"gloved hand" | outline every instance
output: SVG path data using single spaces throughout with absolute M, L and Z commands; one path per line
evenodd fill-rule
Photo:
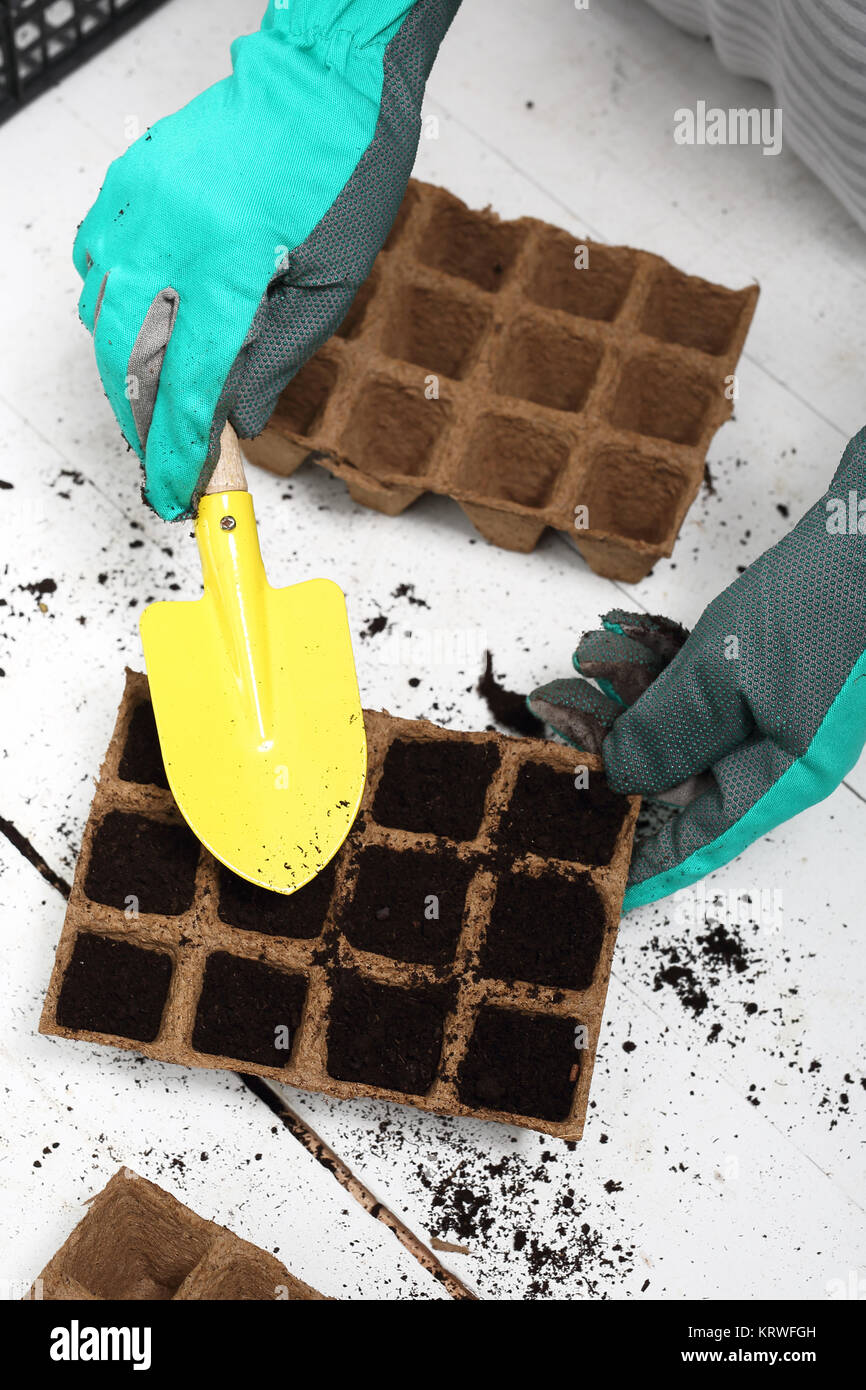
M 263 428 L 283 387 L 340 323 L 371 267 L 402 200 L 417 147 L 424 84 L 441 40 L 459 4 L 457 0 L 271 0 L 259 31 L 232 44 L 233 73 L 151 128 L 109 167 L 102 190 L 77 233 L 73 259 L 85 282 L 78 309 L 93 335 L 99 373 L 124 435 L 145 465 L 144 498 L 166 520 L 191 515 L 216 463 L 222 427 L 228 417 L 239 435 L 250 438 Z
M 852 768 L 866 743 L 866 428 L 849 442 L 829 489 L 788 536 L 763 555 L 710 604 L 689 636 L 667 620 L 617 612 L 606 615 L 602 631 L 586 634 L 573 658 L 578 672 L 599 682 L 604 693 L 582 680 L 558 680 L 540 688 L 529 697 L 530 708 L 579 747 L 601 752 L 612 789 L 689 804 L 658 833 L 635 848 L 624 909 L 653 901 L 693 883 L 735 857 L 758 837 L 828 795 Z

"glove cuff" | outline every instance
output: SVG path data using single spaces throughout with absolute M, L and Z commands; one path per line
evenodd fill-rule
M 386 46 L 418 0 L 291 0 L 281 5 L 278 0 L 270 0 L 261 26 L 262 30 L 277 30 L 296 43 L 323 45 Z

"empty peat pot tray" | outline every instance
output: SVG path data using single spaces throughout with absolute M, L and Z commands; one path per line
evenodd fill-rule
M 322 1300 L 326 1297 L 293 1276 L 275 1256 L 246 1241 L 225 1228 L 199 1216 L 167 1192 L 127 1168 L 121 1168 L 90 1203 L 86 1214 L 31 1287 L 28 1299 L 60 1300 L 295 1301 Z
M 474 212 L 447 191 L 413 180 L 386 244 L 339 329 L 288 384 L 264 433 L 242 446 L 250 460 L 287 477 L 309 458 L 344 479 L 354 500 L 394 517 L 427 491 L 453 497 L 487 541 L 510 550 L 531 551 L 548 525 L 570 535 L 593 571 L 633 583 L 672 551 L 683 520 L 702 483 L 708 444 L 732 411 L 730 383 L 755 309 L 758 286 L 736 291 L 684 274 L 658 256 L 628 248 L 578 242 L 576 235 L 531 218 L 503 222 L 491 211 Z
M 161 1061 L 250 1072 L 337 1097 L 375 1096 L 445 1115 L 480 1116 L 576 1140 L 581 1135 L 639 803 L 610 791 L 599 762 L 562 745 L 489 733 L 461 733 L 365 711 L 370 770 L 359 816 L 345 845 L 323 872 L 293 896 L 278 895 L 239 878 L 216 862 L 187 829 L 166 787 L 145 676 L 130 673 L 88 822 L 41 1023 L 41 1032 L 132 1048 Z M 575 775 L 576 758 L 589 776 Z

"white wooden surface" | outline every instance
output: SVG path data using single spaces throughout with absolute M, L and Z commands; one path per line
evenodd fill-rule
M 438 139 L 422 139 L 417 174 L 508 215 L 532 214 L 602 239 L 647 247 L 689 270 L 736 286 L 759 278 L 763 291 L 741 369 L 737 417 L 718 434 L 709 458 L 717 490 L 694 505 L 673 558 L 631 589 L 596 578 L 564 541 L 549 534 L 531 557 L 488 548 L 447 500 L 425 499 L 397 522 L 354 507 L 340 485 L 312 467 L 286 484 L 250 469 L 266 561 L 275 584 L 326 573 L 345 587 L 356 636 L 382 611 L 387 630 L 355 642 L 365 703 L 466 728 L 485 726 L 488 713 L 473 689 L 486 645 L 511 688 L 523 689 L 567 671 L 574 638 L 610 605 L 636 605 L 693 622 L 705 603 L 823 492 L 848 436 L 862 424 L 866 302 L 863 235 L 792 155 L 765 159 L 757 149 L 675 147 L 672 112 L 701 98 L 722 106 L 766 105 L 766 89 L 721 72 L 708 45 L 682 36 L 634 0 L 593 0 L 585 12 L 562 0 L 466 0 L 434 70 L 425 111 L 439 117 Z M 782 893 L 779 930 L 743 918 L 731 933 L 743 949 L 729 964 L 712 956 L 711 925 L 685 926 L 670 901 L 630 914 L 621 932 L 586 1136 L 577 1148 L 491 1125 L 441 1120 L 367 1102 L 338 1104 L 285 1089 L 286 1099 L 417 1235 L 466 1247 L 439 1257 L 484 1298 L 829 1297 L 864 1275 L 863 1160 L 866 1073 L 861 1024 L 865 972 L 861 934 L 866 768 L 862 760 L 846 787 L 711 878 L 706 893 Z M 0 259 L 0 480 L 2 590 L 0 594 L 0 810 L 59 873 L 70 879 L 97 769 L 113 724 L 125 663 L 141 667 L 136 618 L 147 599 L 196 592 L 197 562 L 185 527 L 165 527 L 139 504 L 137 468 L 120 441 L 77 316 L 70 243 L 110 158 L 123 148 L 133 118 L 141 129 L 225 72 L 230 38 L 257 23 L 262 0 L 173 0 L 165 9 L 0 130 L 3 253 Z M 9 1297 L 40 1268 L 81 1214 L 81 1204 L 122 1162 L 159 1181 L 200 1211 L 280 1253 L 298 1274 L 331 1294 L 363 1298 L 442 1298 L 442 1287 L 233 1077 L 168 1067 L 35 1034 L 65 904 L 10 844 L 0 840 L 3 962 L 2 1288 Z M 28 586 L 53 578 L 43 612 Z M 393 596 L 406 583 L 426 607 Z

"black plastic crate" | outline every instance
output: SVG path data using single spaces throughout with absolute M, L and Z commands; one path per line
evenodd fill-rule
M 165 0 L 0 0 L 0 123 L 161 5 Z

